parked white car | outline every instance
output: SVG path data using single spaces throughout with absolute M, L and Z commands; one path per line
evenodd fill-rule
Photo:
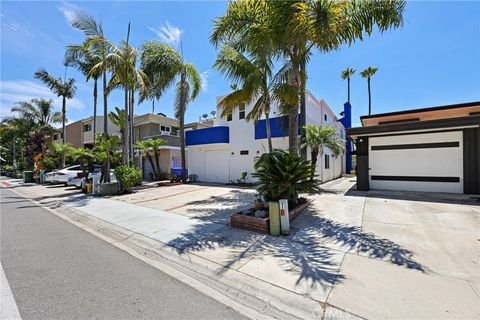
M 74 186 L 79 188 L 83 188 L 84 179 L 83 174 L 83 172 L 80 172 L 80 173 L 74 176 L 69 177 L 68 180 L 67 185 L 70 186 Z M 113 172 L 113 170 L 111 170 L 110 173 L 110 179 L 113 183 L 114 182 L 116 181 L 116 177 Z M 99 166 L 95 166 L 94 169 L 94 173 L 100 173 L 101 171 L 101 167 Z
M 67 184 L 68 182 L 68 178 L 76 176 L 80 173 L 82 172 L 81 167 L 78 165 L 75 166 L 67 167 L 59 170 L 47 173 L 46 176 L 45 181 L 49 183 L 60 183 Z

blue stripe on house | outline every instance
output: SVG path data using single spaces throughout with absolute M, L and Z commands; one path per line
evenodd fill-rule
M 200 145 L 207 144 L 225 143 L 229 143 L 229 126 L 215 126 L 217 127 L 206 128 L 188 131 L 186 131 L 186 146 Z
M 270 118 L 271 138 L 284 137 L 288 136 L 288 115 L 283 117 L 276 117 Z M 266 128 L 266 120 L 264 119 L 258 121 L 255 125 L 255 140 L 262 139 L 267 139 Z M 300 114 L 298 120 L 298 133 L 300 136 Z

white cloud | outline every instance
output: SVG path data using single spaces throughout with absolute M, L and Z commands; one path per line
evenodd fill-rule
M 183 32 L 180 28 L 173 26 L 167 21 L 163 24 L 163 25 L 158 28 L 148 27 L 148 29 L 155 33 L 162 41 L 167 43 L 175 47 L 177 47 L 180 42 L 181 36 Z
M 74 5 L 67 2 L 62 2 L 60 6 L 57 7 L 58 9 L 63 15 L 66 21 L 69 25 L 71 25 L 74 19 L 77 12 L 82 10 L 80 8 Z
M 200 74 L 201 79 L 202 91 L 204 92 L 208 92 L 208 80 L 211 70 L 209 69 Z
M 0 117 L 9 116 L 11 107 L 17 102 L 22 101 L 28 101 L 34 98 L 54 99 L 55 110 L 61 110 L 62 98 L 55 95 L 46 87 L 32 81 L 24 80 L 0 80 Z M 75 98 L 67 100 L 67 113 L 68 109 L 83 110 L 85 109 L 85 105 L 79 100 Z

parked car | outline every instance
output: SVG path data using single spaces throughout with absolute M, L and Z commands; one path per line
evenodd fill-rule
M 83 188 L 84 181 L 83 172 L 80 172 L 80 173 L 74 176 L 69 177 L 68 180 L 67 185 L 70 186 L 74 186 L 79 188 Z M 111 169 L 110 174 L 110 178 L 112 182 L 116 181 L 116 177 Z M 101 166 L 95 166 L 94 169 L 93 173 L 100 173 L 101 171 Z
M 58 183 L 67 184 L 68 182 L 68 178 L 71 177 L 75 176 L 82 172 L 81 167 L 78 165 L 74 166 L 67 167 L 56 171 L 55 171 L 47 173 L 46 176 L 45 181 L 48 183 L 52 183 L 56 184 Z

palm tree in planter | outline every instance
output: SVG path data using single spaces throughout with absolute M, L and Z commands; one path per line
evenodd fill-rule
M 88 179 L 88 173 L 90 165 L 93 161 L 95 157 L 94 153 L 89 149 L 82 147 L 78 148 L 73 148 L 70 153 L 70 154 L 74 160 L 75 161 L 79 163 L 84 177 L 86 182 Z
M 116 126 L 119 128 L 121 136 L 121 145 L 124 146 L 126 141 L 125 136 L 125 109 L 121 109 L 117 107 L 115 107 L 115 112 L 111 111 L 108 115 L 109 120 Z
M 49 150 L 52 154 L 60 158 L 60 165 L 63 169 L 65 166 L 65 160 L 68 155 L 71 155 L 71 153 L 74 149 L 72 145 L 68 143 L 62 144 L 64 143 L 55 143 L 55 142 L 50 145 Z
M 368 95 L 369 101 L 368 114 L 371 115 L 371 79 L 378 69 L 378 68 L 373 67 L 369 67 L 367 68 L 361 72 L 361 75 L 363 78 L 367 78 L 368 88 Z
M 275 76 L 273 73 L 272 51 L 264 47 L 260 50 L 255 51 L 253 50 L 249 51 L 245 54 L 234 45 L 224 44 L 218 54 L 214 67 L 237 84 L 233 92 L 227 95 L 218 103 L 222 111 L 221 117 L 225 117 L 230 114 L 236 108 L 247 105 L 253 102 L 253 107 L 246 117 L 247 122 L 252 119 L 256 122 L 265 114 L 266 132 L 269 153 L 273 151 L 271 136 L 270 117 L 271 103 L 274 102 L 285 105 L 295 103 L 298 98 L 295 89 L 287 83 L 282 81 L 286 78 L 286 74 L 289 72 L 288 67 L 283 67 Z
M 326 148 L 330 149 L 335 157 L 345 152 L 345 141 L 339 137 L 337 129 L 329 125 L 323 127 L 310 124 L 305 126 L 306 136 L 306 141 L 303 146 L 305 148 L 309 147 L 311 151 L 311 162 L 315 169 L 318 158 L 318 154 L 323 155 L 325 147 Z M 309 180 L 313 180 L 314 177 L 313 172 Z
M 141 141 L 137 141 L 134 146 L 134 147 L 138 149 L 144 153 L 148 160 L 152 169 L 155 179 L 159 179 L 161 173 L 160 164 L 160 146 L 165 145 L 166 141 L 160 138 L 155 139 L 150 139 Z M 150 152 L 153 151 L 155 163 Z
M 102 134 L 97 135 L 97 142 L 96 151 L 99 152 L 99 157 L 103 163 L 102 168 L 102 182 L 106 183 L 110 183 L 110 169 L 112 161 L 115 155 L 115 152 L 118 148 L 120 141 L 119 136 L 115 135 Z
M 141 63 L 141 67 L 150 80 L 150 88 L 147 95 L 158 98 L 177 80 L 176 86 L 175 107 L 175 115 L 180 121 L 179 129 L 181 153 L 182 173 L 182 182 L 187 182 L 186 169 L 185 136 L 184 119 L 188 103 L 196 99 L 201 89 L 201 78 L 196 68 L 193 64 L 184 61 L 182 55 L 169 45 L 155 41 L 147 41 L 142 46 Z
M 350 102 L 350 81 L 356 71 L 355 69 L 351 68 L 347 68 L 341 72 L 341 76 L 342 80 L 347 80 L 347 100 L 349 104 Z

